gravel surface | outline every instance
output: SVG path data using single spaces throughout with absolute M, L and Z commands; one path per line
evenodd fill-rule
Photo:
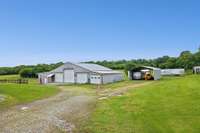
M 4 95 L 0 95 L 0 102 L 3 102 L 6 98 L 6 96 Z
M 61 132 L 72 133 L 74 129 L 75 129 L 77 125 L 76 121 L 83 119 L 88 116 L 91 111 L 91 105 L 96 101 L 94 96 L 81 93 L 77 94 L 77 92 L 74 92 L 73 89 L 69 90 L 70 89 L 64 90 L 62 87 L 62 91 L 57 95 L 53 97 L 51 97 L 47 99 L 36 101 L 32 103 L 25 105 L 16 106 L 6 110 L 0 112 L 0 133 L 52 133 Z
M 97 96 L 99 100 L 104 100 L 110 98 L 110 97 L 121 96 L 129 90 L 143 86 L 153 83 L 151 82 L 145 82 L 147 83 L 136 84 L 119 88 L 112 90 L 107 89 L 101 90 L 97 89 L 96 96 L 92 93 L 94 95 L 91 95 L 91 91 L 88 91 L 81 88 L 74 88 L 60 87 L 61 92 L 55 96 L 42 100 L 36 101 L 32 103 L 24 105 L 15 106 L 6 110 L 0 111 L 0 133 L 72 133 L 77 130 L 82 123 L 86 120 L 95 107 L 97 98 Z

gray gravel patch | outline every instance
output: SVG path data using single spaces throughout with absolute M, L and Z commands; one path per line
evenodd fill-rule
M 90 104 L 93 104 L 96 100 L 97 99 L 93 96 L 82 93 L 81 95 L 77 95 L 73 94 L 73 90 L 63 91 L 61 92 L 57 95 L 53 97 L 46 99 L 37 101 L 26 105 L 22 105 L 11 108 L 5 111 L 1 111 L 0 114 L 0 133 L 50 133 L 53 131 L 71 133 L 73 133 L 73 131 L 76 127 L 78 123 L 75 123 L 76 119 L 82 119 L 83 117 L 87 117 L 90 113 Z
M 6 96 L 4 95 L 0 95 L 0 102 L 2 102 L 6 100 Z

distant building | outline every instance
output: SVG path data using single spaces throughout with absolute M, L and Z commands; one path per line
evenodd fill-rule
M 162 69 L 161 72 L 162 76 L 171 76 L 169 75 L 173 76 L 174 75 L 175 76 L 177 76 L 175 75 L 180 76 L 185 74 L 185 69 Z
M 200 66 L 197 66 L 193 67 L 193 73 L 196 74 L 200 74 Z
M 68 62 L 54 70 L 50 71 L 51 72 L 40 73 L 38 74 L 39 80 L 41 84 L 47 84 L 51 83 L 64 84 L 71 83 L 84 84 L 88 83 L 95 84 L 102 84 L 111 83 L 123 80 L 123 75 L 121 72 L 112 70 L 113 69 L 106 68 L 106 67 L 95 64 L 83 63 L 74 63 Z

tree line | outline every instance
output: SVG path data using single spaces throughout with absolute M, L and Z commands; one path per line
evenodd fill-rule
M 167 68 L 183 68 L 187 70 L 191 69 L 195 66 L 200 66 L 200 50 L 198 50 L 198 52 L 193 53 L 189 51 L 182 51 L 178 57 L 173 57 L 165 56 L 154 59 L 139 59 L 127 60 L 109 61 L 103 60 L 105 61 L 90 61 L 86 63 L 93 63 L 105 66 L 106 67 L 108 67 L 112 69 L 121 70 L 128 70 L 134 68 L 138 66 L 142 66 L 143 65 L 156 67 L 164 69 Z M 21 75 L 21 77 L 35 78 L 37 77 L 37 73 L 50 71 L 64 64 L 62 63 L 64 62 L 58 62 L 60 63 L 52 64 L 45 64 L 31 65 L 27 66 L 23 65 L 14 67 L 0 67 L 0 75 L 4 75 L 19 74 Z
M 128 60 L 110 61 L 105 61 L 107 60 L 101 61 L 90 61 L 87 63 L 94 63 L 108 67 L 112 69 L 118 69 L 118 70 L 122 69 L 126 70 L 137 67 L 138 66 L 151 66 L 160 68 L 165 69 L 170 68 L 168 69 L 177 68 L 183 68 L 187 70 L 191 69 L 195 66 L 200 66 L 200 50 L 199 48 L 198 52 L 193 53 L 189 51 L 185 51 L 181 52 L 179 56 L 177 57 L 175 57 L 165 56 L 154 59 L 138 59 Z
M 35 78 L 37 77 L 37 73 L 45 72 L 50 71 L 64 64 L 62 63 L 64 62 L 58 62 L 60 63 L 52 64 L 46 64 L 30 65 L 22 65 L 14 67 L 0 67 L 0 75 L 6 75 L 19 74 L 22 76 L 20 77 L 29 78 Z

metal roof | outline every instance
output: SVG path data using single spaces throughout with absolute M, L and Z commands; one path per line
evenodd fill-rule
M 96 64 L 86 63 L 76 63 L 66 62 L 65 64 L 51 71 L 50 73 L 60 72 L 64 72 L 63 71 L 68 64 L 74 65 L 82 68 L 95 73 L 104 74 L 121 74 L 121 72 L 112 70 L 112 69 Z
M 54 76 L 56 74 L 50 74 L 46 76 L 49 77 L 47 78 Z
M 160 70 L 162 69 L 154 67 L 148 66 L 141 66 L 144 68 L 155 70 Z
M 79 66 L 80 67 L 84 68 L 92 72 L 98 73 L 101 74 L 121 74 L 121 72 L 112 70 L 112 69 L 96 64 L 86 63 L 76 63 L 75 65 Z
M 197 69 L 195 68 L 200 68 L 200 66 L 195 66 L 192 68 Z
M 118 71 L 108 70 L 110 71 L 95 71 L 96 73 L 103 74 L 122 74 L 122 72 Z
M 110 71 L 113 69 L 107 68 L 105 67 L 97 64 L 83 63 L 78 63 L 74 65 L 77 65 L 83 68 L 87 69 L 91 71 Z

